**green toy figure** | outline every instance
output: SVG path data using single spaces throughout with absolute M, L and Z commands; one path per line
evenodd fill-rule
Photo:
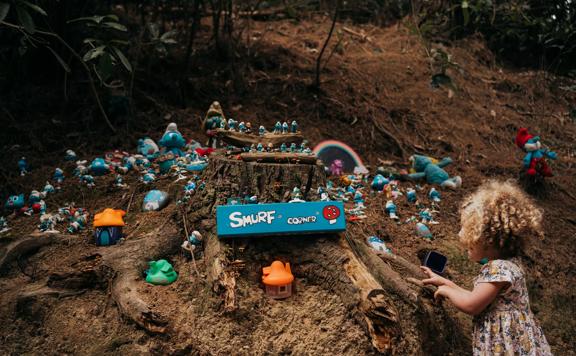
M 156 261 L 149 261 L 149 268 L 146 272 L 146 282 L 155 285 L 168 285 L 172 283 L 177 280 L 178 276 L 169 262 L 163 259 Z

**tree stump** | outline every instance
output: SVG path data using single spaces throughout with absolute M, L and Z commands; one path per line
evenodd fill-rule
M 353 228 L 343 235 L 262 237 L 227 240 L 219 240 L 216 234 L 215 216 L 217 205 L 226 204 L 227 198 L 257 195 L 259 202 L 280 202 L 289 200 L 289 192 L 295 187 L 300 187 L 305 200 L 317 200 L 317 186 L 325 186 L 326 180 L 324 166 L 320 164 L 292 164 L 247 162 L 214 154 L 203 174 L 205 189 L 196 191 L 186 211 L 187 219 L 192 225 L 192 229 L 199 229 L 205 237 L 205 259 L 208 266 L 207 275 L 213 291 L 222 297 L 223 311 L 233 314 L 238 308 L 237 278 L 247 279 L 250 284 L 261 283 L 262 268 L 276 259 L 291 263 L 292 271 L 296 278 L 320 286 L 338 295 L 354 319 L 363 326 L 377 351 L 392 354 L 424 354 L 450 351 L 459 338 L 458 330 L 441 306 L 433 303 L 431 290 L 410 282 L 410 278 L 422 278 L 418 267 L 404 260 L 383 260 L 364 242 L 364 236 L 354 236 Z M 244 267 L 239 272 L 238 266 Z

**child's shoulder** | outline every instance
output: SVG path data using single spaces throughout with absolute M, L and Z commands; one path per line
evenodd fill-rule
M 523 271 L 518 261 L 513 260 L 495 259 L 497 260 L 492 260 L 482 267 L 479 278 L 480 280 L 489 281 L 512 281 L 523 277 Z

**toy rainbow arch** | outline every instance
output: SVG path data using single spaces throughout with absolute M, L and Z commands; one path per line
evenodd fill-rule
M 359 155 L 349 146 L 341 141 L 333 140 L 327 140 L 321 142 L 315 147 L 313 151 L 324 164 L 325 166 L 329 167 L 335 159 L 340 159 L 344 164 L 344 171 L 350 173 L 354 172 L 354 170 L 367 171 Z

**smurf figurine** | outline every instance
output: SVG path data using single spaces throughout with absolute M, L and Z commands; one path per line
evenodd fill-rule
M 108 174 L 110 171 L 110 167 L 103 158 L 95 158 L 91 163 L 89 167 L 91 173 L 96 176 L 102 176 Z
M 282 132 L 283 134 L 287 134 L 289 129 L 289 126 L 287 122 L 284 122 L 282 125 Z
M 55 188 L 47 181 L 45 187 L 44 185 L 43 192 L 44 196 L 45 196 L 50 193 L 54 193 L 55 192 Z
M 29 167 L 25 157 L 22 157 L 18 162 L 19 172 L 20 170 L 20 175 L 23 176 L 28 173 L 29 173 Z
M 240 122 L 239 126 L 238 129 L 239 127 L 239 132 L 244 133 L 246 132 L 246 126 L 244 122 Z
M 282 131 L 282 125 L 280 121 L 277 121 L 277 122 L 274 127 L 273 133 L 276 134 L 280 134 Z
M 452 163 L 452 159 L 447 157 L 438 162 L 430 157 L 419 155 L 414 155 L 409 158 L 412 163 L 412 168 L 415 173 L 409 174 L 405 178 L 416 181 L 417 180 L 426 179 L 428 184 L 436 184 L 442 187 L 452 189 L 456 189 L 460 187 L 462 183 L 462 180 L 460 176 L 450 177 L 446 171 L 442 168 Z
M 87 221 L 88 213 L 83 211 L 83 209 L 79 209 L 74 213 L 74 217 L 72 217 L 70 224 L 67 230 L 70 233 L 75 233 L 85 228 Z
M 138 142 L 138 150 L 137 148 L 138 153 L 151 160 L 155 159 L 158 156 L 159 152 L 159 148 L 157 144 L 152 139 L 148 137 L 144 137 L 143 139 L 139 139 Z
M 51 214 L 42 214 L 40 217 L 40 225 L 38 225 L 38 229 L 42 232 L 47 233 L 58 233 L 60 232 L 54 229 L 54 228 L 58 220 L 56 216 L 54 216 Z
M 6 217 L 1 216 L 0 219 L 0 233 L 3 233 L 8 231 L 11 229 L 8 227 L 7 220 L 4 218 Z
M 305 202 L 302 198 L 301 190 L 297 187 L 294 187 L 294 188 L 291 194 L 291 198 L 293 198 L 288 202 L 291 203 Z
M 252 127 L 250 122 L 246 122 L 245 128 L 245 132 L 249 134 L 252 132 Z
M 285 153 L 287 151 L 287 147 L 285 143 L 282 143 L 280 147 L 280 152 Z
M 53 176 L 53 180 L 58 184 L 61 184 L 65 178 L 63 170 L 60 168 L 56 168 Z
M 69 149 L 65 151 L 65 160 L 68 161 L 75 161 L 77 159 L 77 155 L 76 154 L 73 150 Z
M 371 188 L 376 191 L 381 192 L 384 190 L 385 184 L 386 186 L 389 182 L 383 175 L 379 174 L 377 174 L 374 178 L 371 184 Z
M 437 203 L 441 201 L 440 196 L 440 194 L 433 186 L 430 191 L 428 196 L 430 200 Z
M 153 170 L 148 170 L 144 175 L 140 177 L 140 182 L 141 180 L 144 184 L 148 184 L 153 182 L 156 178 L 156 177 Z
M 263 152 L 264 149 L 262 143 L 258 143 L 257 147 L 257 151 L 259 152 Z
M 172 152 L 175 156 L 179 157 L 184 155 L 182 148 L 186 146 L 186 142 L 182 135 L 178 130 L 176 123 L 170 123 L 167 127 L 165 132 L 158 144 L 163 147 L 165 151 Z
M 195 230 L 192 233 L 188 238 L 181 246 L 183 250 L 187 251 L 192 254 L 198 249 L 199 251 L 202 247 L 203 242 L 203 238 L 202 236 L 199 232 Z
M 265 127 L 261 125 L 259 128 L 259 136 L 265 136 L 263 135 L 267 132 L 266 131 Z
M 228 129 L 231 131 L 236 131 L 236 121 L 231 118 L 229 118 L 228 121 Z
M 406 197 L 408 202 L 411 203 L 415 203 L 417 200 L 416 191 L 412 188 L 407 188 Z
M 439 223 L 435 221 L 434 221 L 431 213 L 429 209 L 427 208 L 421 211 L 420 211 L 419 215 L 421 219 L 422 223 L 437 224 Z
M 431 240 L 433 239 L 433 236 L 431 232 L 427 226 L 423 223 L 418 222 L 416 225 L 416 232 L 418 236 L 426 239 Z
M 123 179 L 121 175 L 119 174 L 117 174 L 115 178 L 114 185 L 117 187 L 122 188 L 126 188 L 128 187 L 124 182 L 123 184 Z
M 91 175 L 82 175 L 80 178 L 80 182 L 83 183 L 84 183 L 89 187 L 94 187 L 95 185 L 94 177 Z
M 290 128 L 291 133 L 297 133 L 298 127 L 298 125 L 296 121 L 294 119 L 291 124 L 291 130 Z
M 382 252 L 391 254 L 393 252 L 388 248 L 387 248 L 384 241 L 382 241 L 379 237 L 375 236 L 371 236 L 367 238 L 368 245 L 369 244 L 375 251 L 380 252 Z
M 385 212 L 388 213 L 390 218 L 396 220 L 400 219 L 399 218 L 397 215 L 397 207 L 392 200 L 388 200 L 386 203 L 385 208 Z
M 225 129 L 226 123 L 226 119 L 219 102 L 215 101 L 211 105 L 206 114 L 204 119 L 203 126 L 209 138 L 207 144 L 208 147 L 216 148 L 216 131 L 218 128 Z
M 526 173 L 530 176 L 534 176 L 538 174 L 544 177 L 549 177 L 554 176 L 546 161 L 546 157 L 553 160 L 557 159 L 557 154 L 547 148 L 543 148 L 539 136 L 530 135 L 527 128 L 520 128 L 515 140 L 516 145 L 523 150 L 526 154 L 523 160 L 523 167 L 527 170 Z
M 290 146 L 290 152 L 295 153 L 297 150 L 296 144 L 294 143 L 293 142 Z
M 73 173 L 75 176 L 79 177 L 83 175 L 88 173 L 88 169 L 86 167 L 87 161 L 85 160 L 78 160 L 80 161 L 76 161 L 76 167 Z

